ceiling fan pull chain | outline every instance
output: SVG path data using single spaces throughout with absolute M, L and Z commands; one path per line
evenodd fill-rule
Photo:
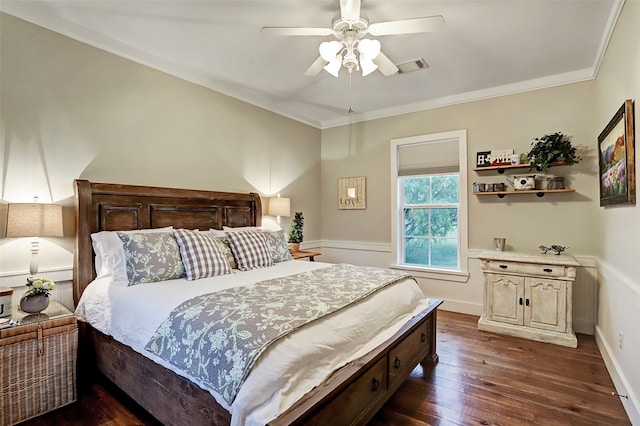
M 353 113 L 352 104 L 352 73 L 350 68 L 349 70 L 349 105 L 348 114 L 349 114 Z

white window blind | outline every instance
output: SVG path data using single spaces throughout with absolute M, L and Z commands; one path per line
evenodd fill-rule
M 455 173 L 459 172 L 459 144 L 457 139 L 448 139 L 429 142 L 401 145 L 398 148 L 398 176 L 410 176 L 436 174 Z

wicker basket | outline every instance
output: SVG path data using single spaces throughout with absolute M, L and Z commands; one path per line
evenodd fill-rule
M 0 425 L 11 425 L 23 421 L 76 401 L 76 377 L 77 341 L 78 329 L 75 315 L 52 320 L 0 330 Z

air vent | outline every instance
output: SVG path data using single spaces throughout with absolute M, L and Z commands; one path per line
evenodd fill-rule
M 417 71 L 421 70 L 425 70 L 430 67 L 423 58 L 416 59 L 401 63 L 396 65 L 399 69 L 399 73 L 408 73 Z

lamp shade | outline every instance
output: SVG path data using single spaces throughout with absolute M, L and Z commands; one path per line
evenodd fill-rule
M 290 217 L 290 199 L 281 197 L 274 197 L 269 199 L 268 209 L 267 216 L 277 216 Z
M 8 209 L 6 233 L 6 237 L 63 237 L 62 206 L 53 204 L 23 203 L 8 204 Z

